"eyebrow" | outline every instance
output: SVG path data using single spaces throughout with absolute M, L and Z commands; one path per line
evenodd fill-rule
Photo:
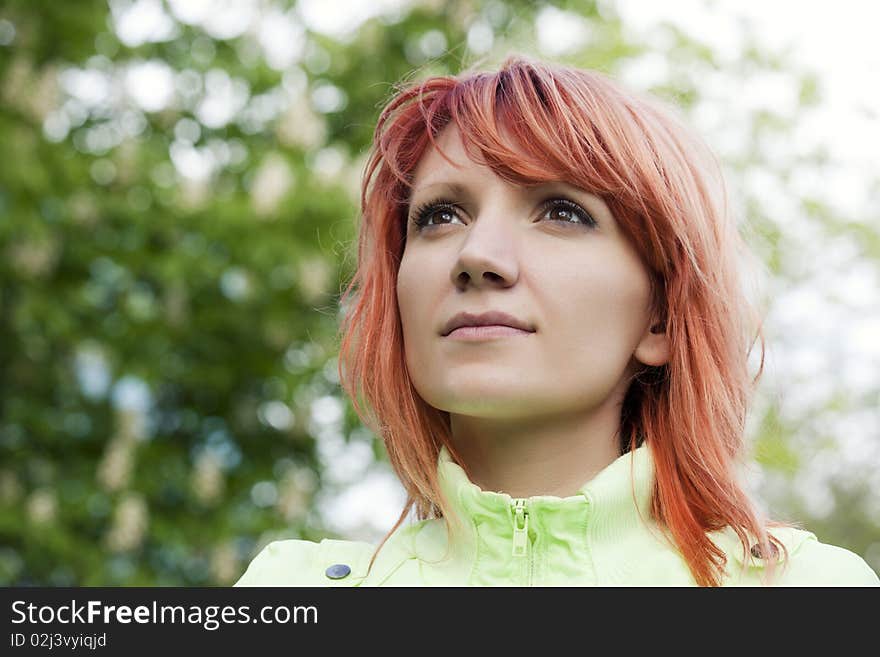
M 410 200 L 418 193 L 429 188 L 436 187 L 443 187 L 457 195 L 465 196 L 470 192 L 469 183 L 463 181 L 449 180 L 438 180 L 420 186 L 411 190 Z M 537 183 L 529 186 L 523 185 L 519 187 L 519 191 L 524 194 L 538 194 L 543 188 L 552 187 L 566 187 L 574 191 L 595 196 L 593 193 L 561 180 L 551 180 Z
M 425 184 L 411 190 L 410 200 L 419 192 L 426 189 L 434 187 L 444 187 L 458 195 L 466 195 L 468 192 L 468 188 L 466 184 L 453 181 L 438 181 Z

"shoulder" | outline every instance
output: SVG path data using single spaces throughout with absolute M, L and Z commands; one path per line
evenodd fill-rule
M 274 541 L 265 546 L 253 559 L 244 573 L 233 586 L 368 586 L 383 582 L 406 562 L 416 557 L 416 539 L 425 527 L 434 527 L 437 523 L 421 522 L 399 526 L 387 539 L 378 553 L 371 570 L 370 563 L 377 546 L 367 542 L 332 539 L 325 539 L 318 542 L 296 539 Z M 438 537 L 425 534 L 421 539 L 428 539 L 427 544 L 433 546 Z
M 863 558 L 848 549 L 819 541 L 814 533 L 793 527 L 772 527 L 767 530 L 785 546 L 787 555 L 780 551 L 775 557 L 778 566 L 774 583 L 778 586 L 880 586 L 880 579 Z M 749 552 L 743 553 L 743 547 L 737 535 L 729 528 L 716 534 L 713 539 L 724 550 L 731 562 L 745 569 L 754 579 L 768 564 L 767 560 L 756 557 Z
M 781 575 L 779 584 L 790 586 L 880 586 L 880 578 L 862 557 L 845 548 L 820 542 L 811 533 L 812 539 L 804 541 L 788 563 L 788 567 Z
M 245 572 L 233 586 L 239 587 L 246 586 L 353 586 L 359 584 L 365 575 L 375 546 L 365 542 L 327 539 L 318 542 L 296 539 L 274 541 L 268 544 L 253 558 Z

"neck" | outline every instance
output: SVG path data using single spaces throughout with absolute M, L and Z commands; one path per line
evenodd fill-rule
M 522 419 L 491 419 L 451 414 L 452 445 L 462 460 L 471 481 L 484 490 L 502 492 L 514 497 L 530 497 L 536 495 L 552 495 L 563 497 L 571 495 L 620 456 L 618 435 L 620 406 L 608 404 L 581 413 Z

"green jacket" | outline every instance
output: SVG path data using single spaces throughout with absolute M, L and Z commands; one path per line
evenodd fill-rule
M 662 536 L 649 514 L 654 468 L 648 444 L 616 459 L 571 497 L 541 496 L 519 498 L 478 488 L 442 447 L 438 461 L 440 483 L 456 511 L 465 521 L 466 534 L 455 541 L 447 559 L 442 559 L 447 541 L 444 519 L 423 520 L 399 527 L 382 547 L 369 574 L 366 569 L 375 546 L 366 542 L 326 539 L 319 542 L 292 539 L 274 541 L 259 552 L 235 586 L 623 586 L 692 586 L 696 584 L 683 558 Z M 878 586 L 880 579 L 862 558 L 848 550 L 819 542 L 814 534 L 804 530 L 770 528 L 789 550 L 790 558 L 784 565 L 782 551 L 775 558 L 785 569 L 777 583 L 786 586 Z M 766 563 L 748 552 L 745 557 L 738 536 L 730 528 L 709 535 L 729 558 L 723 585 L 760 586 L 759 576 Z M 630 476 L 631 455 L 634 468 Z

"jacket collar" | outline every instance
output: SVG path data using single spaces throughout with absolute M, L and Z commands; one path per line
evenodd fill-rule
M 619 457 L 580 487 L 576 494 L 566 497 L 539 495 L 520 499 L 529 511 L 527 538 L 530 544 L 540 546 L 542 554 L 563 577 L 568 567 L 573 577 L 586 569 L 608 568 L 611 563 L 620 572 L 638 567 L 632 563 L 617 563 L 620 545 L 638 544 L 638 531 L 659 529 L 650 514 L 656 466 L 649 445 L 645 444 Z M 378 555 L 371 582 L 379 584 L 409 560 L 432 565 L 419 572 L 436 583 L 466 581 L 473 585 L 496 585 L 500 582 L 528 581 L 519 569 L 530 560 L 511 558 L 516 540 L 514 510 L 517 500 L 508 494 L 484 490 L 469 480 L 464 470 L 452 460 L 447 448 L 441 447 L 437 462 L 440 485 L 451 506 L 450 512 L 463 520 L 464 535 L 452 545 L 452 560 L 446 560 L 449 534 L 444 519 L 434 519 L 399 528 L 397 540 L 389 540 Z M 739 538 L 729 528 L 709 534 L 725 552 L 733 555 L 738 562 L 763 567 L 766 563 L 743 552 Z M 804 540 L 816 538 L 814 534 L 783 528 L 772 531 L 793 550 Z
M 520 499 L 522 504 L 528 511 L 531 534 L 549 533 L 558 539 L 567 537 L 578 543 L 584 543 L 588 540 L 612 540 L 649 521 L 651 500 L 654 478 L 654 466 L 647 442 L 640 447 L 619 457 L 581 486 L 575 495 L 564 497 L 540 495 Z M 494 538 L 513 534 L 517 499 L 506 493 L 484 490 L 469 480 L 464 470 L 453 461 L 446 447 L 442 445 L 438 458 L 438 472 L 441 488 L 452 506 L 452 512 L 462 517 L 465 527 L 469 526 L 482 537 L 491 534 Z

